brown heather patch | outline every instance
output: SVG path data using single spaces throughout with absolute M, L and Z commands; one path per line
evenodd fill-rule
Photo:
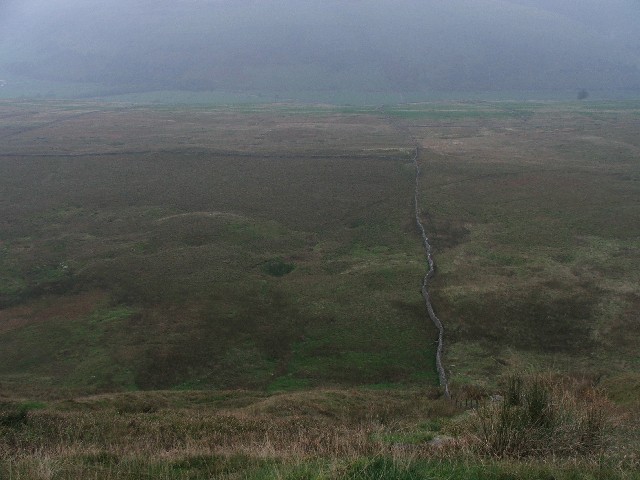
M 326 479 L 371 478 L 364 475 L 365 465 L 389 461 L 387 473 L 376 478 L 402 478 L 400 474 L 433 465 L 444 469 L 439 475 L 451 475 L 455 478 L 466 478 L 474 469 L 496 471 L 495 459 L 485 456 L 482 442 L 474 430 L 478 416 L 474 411 L 454 418 L 458 412 L 450 403 L 426 398 L 429 392 L 419 391 L 314 390 L 267 396 L 248 391 L 204 392 L 144 392 L 87 397 L 52 403 L 42 409 L 30 411 L 22 427 L 0 429 L 1 473 L 6 475 L 10 467 L 14 478 L 120 478 L 237 478 L 313 478 L 322 470 Z M 626 437 L 610 436 L 608 431 L 606 439 L 621 443 L 610 443 L 603 456 L 583 457 L 577 449 L 571 449 L 554 458 L 502 459 L 500 469 L 520 471 L 518 478 L 542 478 L 534 473 L 541 468 L 561 472 L 565 469 L 582 473 L 601 469 L 605 478 L 635 478 L 626 475 L 639 465 L 637 455 L 622 447 Z M 598 397 L 588 382 L 548 376 L 544 380 L 553 385 L 554 391 L 562 393 L 553 408 L 593 408 Z M 285 472 L 298 468 L 309 468 L 308 473 L 291 477 Z M 255 468 L 268 465 L 269 475 L 260 476 Z M 476 473 L 477 478 L 489 479 L 495 476 Z M 354 468 L 363 472 L 359 475 L 346 472 Z M 426 473 L 412 478 L 430 478 Z M 445 472 L 462 468 L 457 474 Z M 564 479 L 581 477 L 553 476 Z
M 152 152 L 167 150 L 203 149 L 221 152 L 235 152 L 253 155 L 264 153 L 322 153 L 339 154 L 360 152 L 365 149 L 384 149 L 395 143 L 397 135 L 394 130 L 377 115 L 345 115 L 337 113 L 333 108 L 306 113 L 304 107 L 292 107 L 278 112 L 278 107 L 244 111 L 228 108 L 126 108 L 92 104 L 80 105 L 80 111 L 66 111 L 63 104 L 53 102 L 44 107 L 46 119 L 40 119 L 31 112 L 23 116 L 24 127 L 12 130 L 3 140 L 2 152 L 79 154 L 114 153 L 131 151 Z M 20 105 L 13 105 L 17 110 L 21 110 Z M 4 109 L 13 107 L 5 104 Z
M 61 318 L 69 320 L 73 320 L 88 316 L 98 306 L 106 301 L 108 297 L 104 291 L 91 291 L 79 294 L 55 297 L 44 297 L 25 304 L 0 310 L 0 334 L 19 329 L 27 326 L 46 322 L 54 318 Z
M 428 400 L 421 391 L 311 391 L 276 395 L 263 399 L 253 399 L 250 392 L 171 393 L 155 392 L 114 396 L 104 395 L 55 403 L 44 409 L 30 411 L 24 427 L 2 430 L 4 436 L 0 438 L 0 449 L 9 457 L 25 458 L 40 454 L 57 457 L 66 450 L 65 456 L 82 456 L 98 450 L 119 458 L 144 457 L 169 459 L 197 455 L 233 455 L 244 454 L 252 457 L 292 459 L 298 457 L 356 458 L 362 456 L 389 454 L 397 445 L 384 439 L 384 434 L 405 429 L 417 421 L 450 416 L 457 411 L 452 405 L 441 400 Z M 233 402 L 250 404 L 232 408 Z

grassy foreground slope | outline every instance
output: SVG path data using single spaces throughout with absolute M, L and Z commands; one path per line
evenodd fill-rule
M 2 108 L 0 166 L 0 265 L 0 384 L 3 391 L 23 392 L 67 389 L 82 392 L 168 388 L 236 388 L 285 389 L 304 386 L 397 383 L 433 385 L 433 328 L 426 322 L 418 288 L 423 264 L 411 221 L 412 165 L 402 138 L 379 117 L 340 113 L 331 109 L 290 107 L 225 109 L 133 108 L 61 103 L 3 103 Z
M 530 453 L 523 458 L 487 455 L 479 421 L 487 410 L 461 414 L 451 402 L 429 398 L 424 389 L 383 390 L 361 389 L 313 390 L 274 394 L 252 391 L 166 391 L 105 394 L 44 403 L 0 400 L 0 476 L 13 479 L 75 479 L 79 478 L 120 479 L 158 478 L 165 479 L 312 479 L 335 480 L 468 478 L 482 480 L 527 479 L 547 480 L 602 479 L 638 479 L 640 460 L 632 442 L 638 430 L 637 417 L 597 397 L 586 399 L 587 405 L 607 408 L 607 422 L 611 415 L 628 414 L 624 428 L 615 422 L 615 435 L 611 435 L 607 426 L 602 445 L 594 444 L 584 452 L 578 447 L 586 445 L 581 435 L 571 437 L 579 443 L 560 441 L 559 447 L 569 448 L 547 457 Z M 556 431 L 563 438 L 573 431 Z

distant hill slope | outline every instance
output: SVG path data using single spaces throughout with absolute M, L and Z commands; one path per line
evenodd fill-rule
M 124 3 L 68 0 L 51 4 L 29 0 L 0 7 L 4 20 L 0 20 L 0 77 L 11 75 L 50 81 L 99 83 L 114 92 L 166 89 L 256 91 L 260 92 L 339 91 L 413 92 L 424 91 L 575 90 L 582 88 L 602 90 L 640 89 L 640 37 L 629 34 L 640 19 L 640 9 L 632 2 L 617 1 L 607 5 L 608 22 L 576 9 L 574 16 L 569 8 L 554 8 L 550 2 L 534 1 L 454 0 L 348 1 L 212 1 L 192 0 Z M 614 30 L 618 17 L 621 21 L 617 37 Z

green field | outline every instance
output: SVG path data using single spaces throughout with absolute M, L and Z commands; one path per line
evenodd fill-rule
M 2 101 L 0 111 L 0 478 L 487 478 L 638 478 L 640 370 L 639 358 L 640 256 L 640 104 L 632 102 L 540 103 L 477 102 L 397 105 L 383 108 L 317 105 L 155 106 L 54 101 Z M 481 425 L 497 411 L 488 395 L 506 395 L 512 374 L 532 381 L 532 393 L 506 413 L 517 415 L 541 391 L 551 399 L 555 429 L 533 422 L 532 431 L 587 448 L 492 452 Z M 445 363 L 455 401 L 442 399 L 434 366 L 436 330 L 429 321 L 419 287 L 427 266 L 412 212 L 415 174 L 411 155 L 419 145 L 421 215 L 434 250 L 437 274 L 430 286 L 434 307 L 445 325 Z M 470 398 L 480 398 L 480 410 L 465 410 Z

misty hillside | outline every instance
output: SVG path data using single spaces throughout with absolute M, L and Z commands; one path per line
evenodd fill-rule
M 116 93 L 157 90 L 210 90 L 272 93 L 357 91 L 380 92 L 577 90 L 581 88 L 605 91 L 640 89 L 640 35 L 636 26 L 640 23 L 640 2 L 621 0 L 606 3 L 534 0 L 505 1 L 479 0 L 321 1 L 206 0 L 111 2 L 64 0 L 52 1 L 7 1 L 0 9 L 0 78 L 25 78 L 46 81 L 98 84 L 102 92 Z

